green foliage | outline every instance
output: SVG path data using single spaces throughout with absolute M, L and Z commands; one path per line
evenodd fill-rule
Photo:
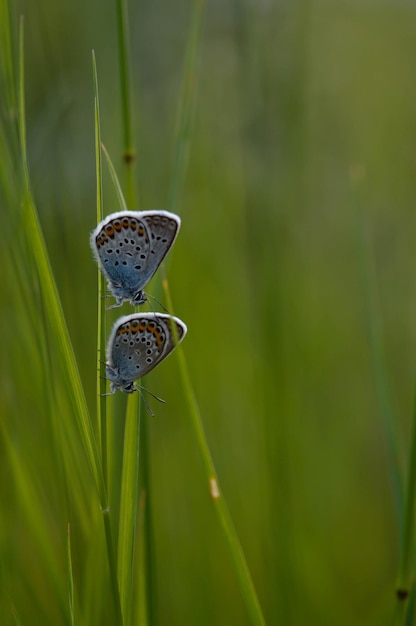
M 220 626 L 261 623 L 254 587 L 267 625 L 378 626 L 412 623 L 414 600 L 396 608 L 395 588 L 413 586 L 415 442 L 410 446 L 416 361 L 415 245 L 414 121 L 416 25 L 413 6 L 406 2 L 282 3 L 265 1 L 129 3 L 74 2 L 64 3 L 0 0 L 0 205 L 2 209 L 0 349 L 0 612 L 2 624 L 140 624 Z M 146 387 L 167 401 L 153 407 L 155 418 L 139 407 L 139 396 L 104 398 L 99 359 L 113 321 L 132 307 L 107 311 L 99 295 L 105 287 L 89 251 L 89 235 L 100 216 L 119 209 L 119 180 L 129 208 L 176 210 L 182 217 L 182 228 L 166 267 L 146 289 L 186 322 L 189 333 L 178 351 L 147 377 Z M 19 48 L 19 13 L 24 14 L 24 56 Z M 115 167 L 101 166 L 101 140 Z M 225 500 L 215 498 L 215 475 Z M 161 277 L 168 276 L 169 288 L 161 289 Z

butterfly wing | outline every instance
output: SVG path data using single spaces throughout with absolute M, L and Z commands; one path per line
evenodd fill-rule
M 108 279 L 111 290 L 120 303 L 125 300 L 137 301 L 138 295 L 140 300 L 141 291 L 154 274 L 175 240 L 180 224 L 180 219 L 174 214 L 162 211 L 135 212 L 131 211 L 126 211 L 110 215 L 98 225 L 91 236 L 91 245 L 103 272 Z
M 142 219 L 146 224 L 150 242 L 150 252 L 144 263 L 143 272 L 143 277 L 146 283 L 151 279 L 175 241 L 177 235 L 180 227 L 180 221 L 179 217 L 172 213 L 161 211 L 142 212 Z
M 131 383 L 147 374 L 171 353 L 176 344 L 171 325 L 175 325 L 178 342 L 183 339 L 187 331 L 185 324 L 177 318 L 164 314 L 152 314 L 145 313 L 126 316 L 120 319 L 115 324 L 107 348 L 107 377 L 118 387 L 131 389 Z

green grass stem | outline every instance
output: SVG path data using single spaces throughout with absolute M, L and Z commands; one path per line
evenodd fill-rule
M 206 487 L 211 498 L 227 543 L 230 550 L 242 593 L 253 625 L 262 626 L 266 624 L 250 572 L 230 513 L 224 497 L 220 489 L 217 474 L 207 441 L 197 400 L 193 388 L 185 355 L 181 345 L 178 345 L 177 350 L 180 372 L 185 396 L 188 406 L 191 425 L 202 460 L 206 479 Z M 173 311 L 173 303 L 166 280 L 162 282 L 168 306 L 168 310 Z
M 110 573 L 118 623 L 123 624 L 119 582 L 117 575 L 117 562 L 114 545 L 108 498 L 108 454 L 107 435 L 108 431 L 107 416 L 107 406 L 105 368 L 104 358 L 105 354 L 106 329 L 105 320 L 105 280 L 102 272 L 98 270 L 98 294 L 97 317 L 97 351 L 99 359 L 97 370 L 97 414 L 101 447 L 103 480 L 105 485 L 105 506 L 103 507 L 105 531 L 110 565 Z M 102 172 L 101 141 L 98 83 L 96 61 L 93 52 L 93 68 L 95 111 L 95 137 L 96 171 L 97 221 L 102 221 L 103 215 Z
M 410 447 L 406 494 L 404 514 L 401 537 L 401 550 L 399 572 L 396 592 L 397 602 L 397 612 L 398 618 L 396 622 L 398 626 L 405 626 L 408 621 L 407 611 L 412 584 L 414 567 L 415 543 L 416 496 L 416 384 L 415 389 L 413 409 L 412 429 Z
M 400 469 L 397 432 L 391 403 L 385 353 L 383 342 L 382 326 L 380 310 L 376 289 L 376 278 L 371 256 L 369 252 L 372 248 L 364 213 L 358 200 L 359 185 L 361 181 L 361 173 L 352 175 L 353 190 L 357 207 L 357 223 L 359 228 L 358 237 L 358 256 L 365 310 L 365 316 L 369 340 L 370 354 L 373 367 L 378 402 L 386 439 L 389 458 L 389 468 L 393 490 L 396 514 L 400 526 L 404 503 L 403 488 L 403 480 Z
M 59 585 L 60 573 L 47 527 L 43 524 L 39 524 L 38 520 L 43 518 L 42 504 L 37 496 L 37 492 L 35 484 L 35 476 L 30 476 L 26 469 L 22 464 L 20 459 L 12 442 L 3 428 L 2 438 L 10 464 L 13 469 L 13 476 L 16 489 L 19 493 L 26 519 L 29 521 L 33 520 L 32 526 L 36 540 L 36 545 L 51 575 L 51 579 L 53 584 L 54 596 L 58 601 L 62 614 L 62 618 L 66 619 L 68 612 L 68 605 Z
M 128 205 L 131 210 L 139 210 L 137 187 L 135 179 L 135 163 L 136 157 L 134 145 L 134 125 L 132 103 L 132 95 L 130 63 L 130 54 L 128 22 L 128 9 L 127 0 L 116 0 L 118 39 L 120 83 L 122 106 L 123 142 L 123 159 L 126 166 L 126 193 L 128 201 Z
M 169 198 L 169 207 L 172 212 L 177 213 L 188 161 L 190 139 L 198 82 L 198 68 L 199 52 L 201 44 L 205 4 L 205 0 L 194 0 L 185 60 L 183 84 L 178 113 L 177 133 L 174 150 L 173 169 Z
M 118 589 L 114 582 L 116 581 L 114 552 L 111 529 L 109 518 L 107 496 L 102 471 L 101 461 L 76 361 L 55 282 L 49 261 L 37 213 L 31 192 L 27 158 L 24 95 L 24 30 L 22 18 L 20 26 L 19 49 L 19 121 L 20 143 L 23 177 L 23 191 L 22 206 L 25 217 L 24 221 L 27 231 L 30 235 L 27 239 L 31 246 L 33 258 L 41 283 L 47 316 L 61 356 L 65 371 L 74 412 L 88 461 L 98 492 L 100 502 L 103 513 L 107 544 L 109 564 L 116 613 L 120 614 L 119 608 Z
M 98 283 L 97 287 L 98 295 L 97 318 L 97 350 L 99 362 L 97 369 L 97 417 L 102 461 L 103 473 L 106 489 L 108 492 L 107 426 L 107 405 L 105 393 L 106 393 L 105 350 L 106 333 L 105 314 L 105 279 L 102 272 L 98 271 L 97 275 Z M 95 114 L 95 146 L 96 168 L 96 189 L 97 211 L 97 223 L 101 222 L 103 218 L 102 164 L 100 119 L 99 102 L 98 81 L 95 55 L 93 51 L 92 58 L 93 68 Z
M 132 625 L 132 597 L 135 566 L 134 567 L 135 537 L 137 522 L 138 500 L 139 456 L 140 428 L 141 411 L 139 406 L 141 397 L 136 393 L 129 397 L 127 405 L 124 439 L 120 505 L 120 513 L 118 547 L 118 570 L 122 607 L 125 624 Z
M 1 87 L 7 107 L 7 112 L 9 119 L 14 121 L 12 125 L 13 133 L 12 145 L 16 155 L 18 148 L 18 106 L 17 85 L 15 79 L 15 72 L 16 62 L 14 56 L 14 47 L 12 39 L 13 30 L 12 25 L 12 19 L 10 7 L 10 0 L 0 0 L 0 31 L 1 33 L 0 40 L 2 64 L 2 82 Z M 6 151 L 1 153 L 5 155 Z
M 71 543 L 70 526 L 68 523 L 67 542 L 67 568 L 68 590 L 68 602 L 70 618 L 70 622 L 71 626 L 75 626 L 74 615 L 74 594 L 73 571 L 72 564 L 71 547 Z
M 33 258 L 35 262 L 39 276 L 41 276 L 46 311 L 56 337 L 70 385 L 71 397 L 91 470 L 100 495 L 104 494 L 104 486 L 100 469 L 100 461 L 88 409 L 67 327 L 65 321 L 58 293 L 51 269 L 36 210 L 31 194 L 27 161 L 24 103 L 23 32 L 23 20 L 21 20 L 20 47 L 19 116 L 20 142 L 24 185 L 22 203 L 26 227 L 31 236 L 27 238 L 32 247 Z
M 258 626 L 264 626 L 265 622 L 255 588 L 228 508 L 220 489 L 217 475 L 207 442 L 197 401 L 192 385 L 183 349 L 179 345 L 178 356 L 181 376 L 188 405 L 192 427 L 204 465 L 208 489 L 231 553 L 240 585 L 252 623 Z M 203 22 L 205 4 L 204 0 L 196 0 L 193 5 L 193 9 L 185 62 L 185 68 L 182 92 L 179 109 L 179 120 L 169 201 L 169 209 L 177 213 L 186 172 L 194 108 L 196 97 L 199 51 L 201 43 Z M 168 305 L 168 310 L 174 311 L 173 304 L 166 279 L 163 279 L 163 286 Z
M 108 152 L 106 149 L 104 144 L 101 144 L 102 150 L 104 152 L 111 177 L 115 189 L 120 211 L 125 211 L 128 209 L 122 190 L 116 171 Z
M 139 394 L 133 394 L 128 397 L 125 426 L 121 487 L 118 545 L 118 576 L 123 617 L 126 624 L 130 624 L 132 619 L 132 593 L 135 567 L 134 563 L 135 543 L 135 534 L 137 521 L 138 501 L 139 460 L 140 438 L 140 423 L 142 407 Z M 119 205 L 121 210 L 126 210 L 126 204 L 119 180 L 110 157 L 106 149 L 102 146 L 107 162 Z

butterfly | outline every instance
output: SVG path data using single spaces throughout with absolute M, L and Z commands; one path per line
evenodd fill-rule
M 153 276 L 175 241 L 181 222 L 179 216 L 166 211 L 123 211 L 108 215 L 104 220 L 99 223 L 90 236 L 90 244 L 100 268 L 108 281 L 108 287 L 116 299 L 115 307 L 122 305 L 124 301 L 129 301 L 134 307 L 147 301 L 143 289 Z
M 152 370 L 172 352 L 178 343 L 182 341 L 187 332 L 187 327 L 181 320 L 168 314 L 156 313 L 136 313 L 119 318 L 114 325 L 107 346 L 106 376 L 110 383 L 110 393 L 114 394 L 117 389 L 125 393 L 133 393 L 137 388 L 134 381 L 144 376 Z

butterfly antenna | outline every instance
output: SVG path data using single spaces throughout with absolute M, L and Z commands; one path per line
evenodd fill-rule
M 151 295 L 148 295 L 147 298 L 150 305 L 150 299 L 157 303 L 164 311 L 164 312 L 169 314 L 169 312 L 165 306 L 155 297 Z M 152 313 L 156 315 L 156 311 L 154 310 L 152 306 L 151 307 Z
M 140 386 L 138 387 L 141 392 L 144 392 L 148 394 L 156 400 L 162 403 L 166 403 L 167 402 L 163 399 L 154 394 L 149 390 L 146 388 L 142 386 Z
M 152 410 L 146 401 L 146 400 L 142 391 L 142 388 L 138 388 L 138 390 L 145 406 L 149 414 L 153 417 L 155 416 L 154 412 Z

